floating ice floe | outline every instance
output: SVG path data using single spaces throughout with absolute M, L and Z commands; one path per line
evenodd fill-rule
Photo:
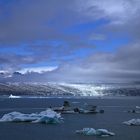
M 140 114 L 140 111 L 138 110 L 136 110 L 132 109 L 134 110 L 129 110 L 126 112 L 131 113 Z
M 43 111 L 39 113 L 24 114 L 19 112 L 12 112 L 4 115 L 0 120 L 0 122 L 26 122 L 39 123 L 54 124 L 56 124 L 62 122 L 62 118 L 60 114 L 55 112 L 56 111 L 54 111 L 50 109 L 45 110 L 47 111 Z
M 108 136 L 113 136 L 116 134 L 112 132 L 107 131 L 109 130 L 103 129 L 97 129 L 97 130 L 93 128 L 84 128 L 81 130 L 77 130 L 76 133 L 85 135 L 90 136 L 90 135 L 97 136 L 105 137 Z
M 63 114 L 78 114 L 76 113 L 83 114 L 93 114 L 100 113 L 104 113 L 104 110 L 97 110 L 97 106 L 85 104 L 85 107 L 83 108 L 76 106 L 78 107 L 72 107 L 70 103 L 68 102 L 70 101 L 64 101 L 63 106 L 58 107 L 54 107 L 51 109 L 57 112 L 61 112 Z
M 131 119 L 131 120 L 123 122 L 123 124 L 129 125 L 140 126 L 140 119 Z
M 9 97 L 10 98 L 22 98 L 20 96 L 16 96 L 11 94 Z
M 136 106 L 136 109 L 140 109 L 140 106 Z

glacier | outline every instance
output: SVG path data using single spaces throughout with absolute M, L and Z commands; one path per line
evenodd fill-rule
M 18 98 L 24 96 L 36 96 L 40 97 L 44 96 L 51 97 L 58 96 L 62 97 L 63 96 L 68 97 L 72 96 L 77 97 L 82 96 L 86 97 L 87 96 L 99 97 L 104 96 L 140 96 L 140 85 L 134 84 L 99 84 L 81 83 L 0 83 L 0 94 L 1 96 L 6 95 L 8 95 L 9 98 Z

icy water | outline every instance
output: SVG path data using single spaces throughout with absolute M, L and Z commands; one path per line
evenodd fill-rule
M 44 110 L 51 105 L 52 106 L 61 106 L 64 100 L 68 100 L 75 106 L 82 106 L 86 103 L 96 105 L 98 106 L 98 109 L 104 109 L 106 113 L 102 114 L 63 114 L 62 116 L 64 119 L 64 123 L 55 125 L 38 124 L 22 123 L 0 123 L 0 140 L 98 140 L 102 139 L 111 140 L 140 140 L 140 126 L 128 126 L 121 123 L 128 120 L 135 118 L 140 118 L 140 114 L 127 113 L 126 110 L 134 109 L 136 106 L 140 106 L 140 97 L 122 97 L 120 98 L 115 98 L 97 99 L 91 98 L 93 99 L 78 99 L 48 98 L 44 99 L 30 98 L 8 99 L 10 98 L 0 98 L 0 117 L 7 113 L 14 111 L 18 111 L 24 113 L 40 112 L 40 111 Z M 86 136 L 75 134 L 75 131 L 85 127 L 92 127 L 96 129 L 100 128 L 104 128 L 115 133 L 117 135 L 110 137 L 102 138 L 94 136 Z

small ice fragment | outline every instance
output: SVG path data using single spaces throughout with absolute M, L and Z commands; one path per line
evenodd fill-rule
M 136 106 L 136 109 L 140 109 L 140 106 Z
M 107 131 L 109 130 L 103 129 L 97 129 L 96 131 L 96 135 L 99 136 L 114 136 L 115 134 L 115 133 Z
M 95 130 L 94 128 L 84 128 L 81 130 L 77 130 L 76 133 L 77 133 L 89 136 L 90 135 L 101 136 L 102 137 L 109 136 L 113 136 L 116 134 L 112 132 L 107 131 L 109 130 L 103 129 L 99 129 Z
M 123 122 L 123 124 L 130 125 L 140 126 L 140 119 L 131 119 L 131 120 Z
M 79 102 L 74 101 L 74 102 L 71 103 L 75 104 L 79 104 L 81 102 Z
M 93 128 L 83 128 L 83 130 L 77 130 L 76 133 L 87 135 L 96 135 L 96 130 Z
M 16 96 L 11 94 L 9 97 L 10 98 L 22 98 L 20 96 Z

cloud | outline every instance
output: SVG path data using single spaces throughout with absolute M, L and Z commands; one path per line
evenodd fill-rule
M 107 0 L 109 1 L 103 0 L 99 1 L 95 0 L 96 1 L 88 0 L 87 0 L 85 4 L 83 0 L 81 0 L 81 5 L 79 5 L 79 9 L 80 12 L 84 10 L 86 15 L 92 18 L 108 18 L 113 20 L 113 23 L 124 23 L 136 16 L 138 16 L 137 14 L 140 8 L 139 6 L 140 2 L 139 0 L 116 0 Z M 79 4 L 79 0 L 78 3 Z
M 0 62 L 1 70 L 12 72 L 17 71 L 24 71 L 26 66 L 29 71 L 35 63 L 39 68 L 41 63 L 49 64 L 56 63 L 57 69 L 40 73 L 37 71 L 32 72 L 32 71 L 19 75 L 14 75 L 10 78 L 6 78 L 9 80 L 18 81 L 19 79 L 25 81 L 74 81 L 132 81 L 139 80 L 140 62 L 140 50 L 139 43 L 140 32 L 139 28 L 140 22 L 140 0 L 100 0 L 74 0 L 70 1 L 62 0 L 58 1 L 54 0 L 22 0 L 6 3 L 5 2 L 0 5 L 1 9 L 0 14 L 0 46 L 1 50 L 6 47 L 7 48 L 17 49 L 23 46 L 24 53 L 18 51 L 6 53 L 0 52 Z M 102 49 L 102 45 L 95 45 L 95 42 L 111 41 L 111 37 L 117 38 L 118 36 L 123 39 L 125 37 L 129 39 L 128 44 L 122 46 L 118 46 L 118 50 L 111 52 L 105 51 L 105 48 Z M 101 47 L 100 51 L 94 51 L 96 47 Z M 92 44 L 88 43 L 92 40 Z M 105 46 L 109 48 L 111 46 Z
M 140 48 L 139 44 L 135 43 L 137 44 L 132 44 L 119 49 L 116 53 L 104 53 L 106 52 L 98 53 L 92 55 L 86 59 L 81 60 L 77 62 L 76 60 L 75 63 L 67 63 L 65 64 L 54 72 L 50 73 L 50 75 L 52 74 L 53 79 L 55 74 L 56 81 L 57 80 L 71 81 L 75 81 L 98 82 L 130 82 L 139 81 L 140 77 L 140 65 L 139 67 L 140 60 L 139 58 Z
M 93 33 L 90 37 L 89 39 L 92 40 L 101 40 L 101 41 L 106 39 L 106 36 L 103 34 L 97 34 Z
M 1 54 L 0 57 L 0 62 L 1 70 L 4 70 L 8 72 L 13 72 L 17 70 L 21 69 L 21 65 L 26 64 L 34 64 L 38 62 L 40 60 L 38 60 L 30 55 L 24 55 L 8 54 Z
M 39 73 L 49 72 L 54 70 L 58 68 L 55 66 L 47 66 L 45 67 L 36 67 L 24 68 L 18 71 L 18 72 L 23 74 L 30 73 L 34 72 Z
M 3 56 L 4 52 L 0 52 L 1 59 L 2 61 L 1 65 L 7 69 L 14 65 L 14 70 L 16 65 L 17 68 L 24 68 L 20 65 L 38 64 L 44 62 L 48 63 L 52 62 L 57 61 L 58 64 L 66 59 L 74 57 L 74 53 L 80 49 L 84 47 L 90 48 L 92 46 L 88 44 L 87 45 L 86 40 L 88 40 L 88 36 L 83 38 L 79 35 L 69 34 L 66 30 L 80 23 L 85 23 L 85 21 L 79 16 L 75 10 L 76 6 L 74 0 L 69 2 L 64 0 L 57 1 L 53 0 L 39 0 L 41 1 L 35 0 L 22 0 L 18 1 L 9 1 L 8 3 L 3 1 L 0 6 L 1 8 L 0 16 L 4 17 L 0 21 L 0 46 L 1 50 L 7 48 L 8 53 L 8 57 Z M 24 46 L 23 50 L 24 54 L 21 51 L 9 51 L 10 46 L 14 50 L 18 49 Z M 18 53 L 22 53 L 22 55 L 20 54 Z M 31 54 L 31 56 L 28 55 Z
M 21 75 L 14 75 L 11 77 L 4 80 L 18 82 L 24 81 L 22 82 L 51 82 L 49 81 L 58 82 L 74 82 L 72 81 L 79 82 L 115 82 L 132 82 L 139 81 L 140 77 L 140 67 L 139 62 L 140 64 L 140 59 L 137 58 L 139 58 L 140 50 L 139 44 L 135 44 L 129 45 L 119 49 L 116 53 L 108 53 L 102 52 L 92 55 L 85 59 L 76 60 L 73 62 L 65 62 L 60 66 L 57 68 L 53 69 L 50 71 L 45 71 L 41 73 L 35 72 L 28 72 Z
M 138 0 L 115 0 L 103 0 L 99 1 L 95 0 L 96 1 L 88 0 L 86 2 L 86 4 L 84 0 L 81 0 L 79 5 L 79 1 L 77 1 L 77 6 L 80 8 L 77 8 L 79 12 L 79 14 L 83 14 L 88 20 L 93 20 L 104 19 L 108 19 L 110 22 L 104 26 L 99 30 L 97 30 L 106 34 L 107 33 L 118 34 L 116 33 L 122 34 L 131 38 L 135 40 L 139 40 L 140 34 L 139 30 L 138 30 L 140 23 L 140 14 L 139 16 L 140 8 L 140 1 Z
M 58 39 L 59 36 L 63 36 L 61 30 L 68 26 L 69 25 L 73 24 L 73 22 L 77 22 L 76 18 L 78 18 L 74 14 L 72 8 L 74 1 L 69 2 L 64 0 L 59 0 L 61 1 L 57 2 L 55 0 L 49 1 L 43 0 L 37 1 L 39 0 L 20 0 L 20 1 L 9 4 L 8 6 L 2 5 L 2 11 L 1 16 L 5 12 L 7 12 L 8 16 L 4 16 L 6 17 L 1 21 L 0 22 L 0 28 L 1 32 L 0 35 L 0 39 L 1 43 L 12 43 L 27 42 L 31 42 L 37 39 L 43 40 L 50 39 Z

